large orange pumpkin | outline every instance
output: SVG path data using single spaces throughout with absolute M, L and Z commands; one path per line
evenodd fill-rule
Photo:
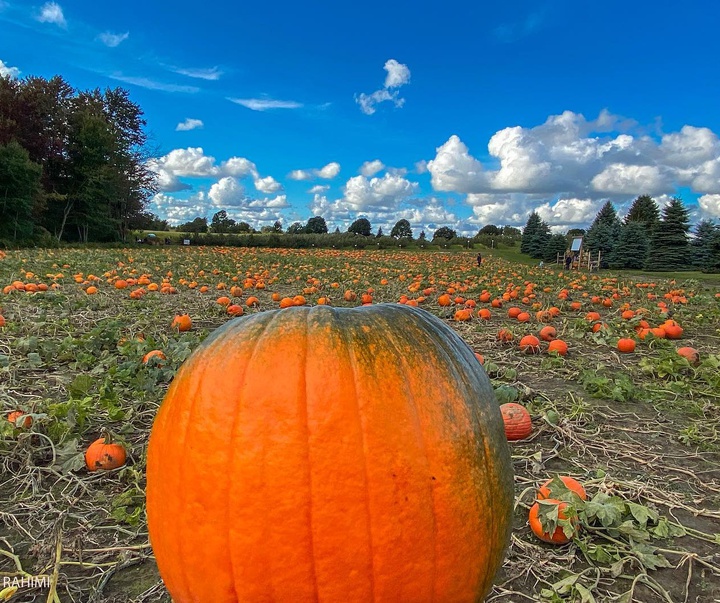
M 403 305 L 375 304 L 356 308 L 302 307 L 264 312 L 231 320 L 212 334 L 181 367 L 171 385 L 152 428 L 147 457 L 147 509 L 150 538 L 161 575 L 175 603 L 257 601 L 323 601 L 329 603 L 428 601 L 476 602 L 484 598 L 503 559 L 511 527 L 514 479 L 503 422 L 490 382 L 471 349 L 449 327 L 428 312 Z

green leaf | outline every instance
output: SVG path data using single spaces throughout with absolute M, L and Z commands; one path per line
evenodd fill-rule
M 78 374 L 73 380 L 68 387 L 71 398 L 82 398 L 87 396 L 93 384 L 93 380 L 88 374 Z
M 559 424 L 561 418 L 558 412 L 553 409 L 550 409 L 546 412 L 545 417 L 546 421 L 551 425 L 556 426 Z
M 42 359 L 38 353 L 34 352 L 27 353 L 27 360 L 31 367 L 36 368 L 42 367 L 43 363 Z
M 632 515 L 639 524 L 644 528 L 647 524 L 648 520 L 652 520 L 653 524 L 658 520 L 658 513 L 642 505 L 628 501 L 627 505 Z

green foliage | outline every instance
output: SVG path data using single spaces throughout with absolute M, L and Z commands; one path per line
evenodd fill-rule
M 530 255 L 533 258 L 543 258 L 550 239 L 550 233 L 549 226 L 542 220 L 537 212 L 533 211 L 530 215 L 522 234 L 521 244 L 520 249 L 522 253 Z M 565 246 L 562 247 L 564 252 Z
M 435 232 L 433 236 L 433 240 L 443 239 L 450 240 L 457 237 L 456 231 L 447 226 L 439 227 Z
M 685 270 L 690 269 L 690 250 L 688 233 L 689 229 L 689 213 L 680 199 L 676 197 L 662 210 L 662 218 L 656 229 L 652 232 L 645 269 L 651 271 L 662 271 Z
M 608 200 L 603 206 L 595 218 L 592 224 L 588 230 L 583 243 L 584 248 L 594 254 L 599 251 L 601 255 L 600 267 L 605 268 L 609 267 L 609 261 L 611 253 L 616 247 L 621 231 L 621 224 L 614 207 L 612 203 Z
M 11 244 L 28 239 L 32 236 L 34 227 L 32 211 L 40 189 L 41 166 L 31 161 L 28 152 L 16 142 L 12 142 L 7 145 L 0 146 L 0 242 L 4 240 Z
M 608 262 L 610 267 L 614 269 L 642 269 L 645 263 L 648 251 L 649 242 L 647 227 L 642 222 L 636 221 L 629 221 L 622 225 L 616 246 L 612 250 L 609 255 Z
M 309 219 L 304 229 L 306 233 L 311 234 L 324 234 L 328 232 L 328 228 L 326 222 L 324 218 L 320 216 L 316 216 Z
M 561 234 L 552 234 L 549 238 L 545 247 L 543 257 L 543 261 L 554 263 L 557 259 L 559 253 L 562 262 L 565 252 L 568 247 L 568 242 L 566 236 Z
M 397 239 L 401 238 L 412 239 L 412 235 L 413 237 L 411 226 L 408 220 L 404 219 L 401 219 L 394 225 L 391 231 L 390 236 Z
M 372 233 L 372 229 L 371 224 L 367 218 L 362 217 L 357 219 L 352 223 L 348 229 L 348 232 L 351 233 L 364 236 L 370 236 Z M 327 233 L 327 226 L 326 231 Z
M 624 221 L 625 225 L 635 222 L 643 225 L 647 233 L 651 232 L 659 222 L 660 214 L 657 204 L 649 195 L 640 195 L 632 204 Z

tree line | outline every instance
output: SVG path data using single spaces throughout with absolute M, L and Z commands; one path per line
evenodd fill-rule
M 63 241 L 104 241 L 125 240 L 129 232 L 148 217 L 144 211 L 149 198 L 156 190 L 156 175 L 147 166 L 148 151 L 143 112 L 124 89 L 75 90 L 60 75 L 49 79 L 34 76 L 19 80 L 0 76 L 0 245 L 47 244 Z
M 704 272 L 720 272 L 720 226 L 709 220 L 700 221 L 692 231 L 687 208 L 679 197 L 673 198 L 661 211 L 654 199 L 648 195 L 641 195 L 635 199 L 624 219 L 620 219 L 612 202 L 608 201 L 600 210 L 588 230 L 572 230 L 565 234 L 551 234 L 548 224 L 535 212 L 531 214 L 523 231 L 520 251 L 541 260 L 554 262 L 558 253 L 562 255 L 569 246 L 569 241 L 575 236 L 583 236 L 583 249 L 595 254 L 600 251 L 600 268 L 625 269 L 641 269 L 649 271 L 671 271 L 700 270 Z
M 429 239 L 423 229 L 415 239 L 410 222 L 406 219 L 398 220 L 387 235 L 380 226 L 375 233 L 370 222 L 366 217 L 361 217 L 352 222 L 343 234 L 338 226 L 331 234 L 326 221 L 322 216 L 312 216 L 306 223 L 294 222 L 284 230 L 282 224 L 279 220 L 270 225 L 263 226 L 258 230 L 245 221 L 237 222 L 228 216 L 224 209 L 215 213 L 209 222 L 207 218 L 199 217 L 176 226 L 173 230 L 200 235 L 226 235 L 281 234 L 285 237 L 289 235 L 350 235 L 378 239 L 375 243 L 384 246 L 405 246 L 417 244 L 421 246 L 427 243 L 434 245 L 449 246 L 479 243 L 488 246 L 513 246 L 520 238 L 522 233 L 519 229 L 509 226 L 500 227 L 493 225 L 483 226 L 474 237 L 461 237 L 450 226 L 442 226 L 436 229 Z M 368 242 L 361 239 L 351 239 L 343 238 L 332 241 L 345 244 L 352 240 L 352 246 L 367 246 Z M 306 246 L 306 241 L 299 239 L 288 240 L 278 239 L 284 246 Z M 166 221 L 154 223 L 162 228 L 146 228 L 146 230 L 171 230 Z M 328 247 L 329 240 L 318 239 L 317 243 Z M 244 245 L 253 239 L 242 239 Z

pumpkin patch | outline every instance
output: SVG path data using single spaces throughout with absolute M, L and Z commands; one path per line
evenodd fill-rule
M 0 546 L 0 572 L 9 576 L 46 575 L 59 560 L 57 590 L 60 600 L 95 600 L 192 601 L 274 600 L 268 593 L 283 592 L 276 600 L 377 601 L 581 600 L 585 588 L 597 601 L 621 599 L 632 587 L 650 589 L 644 577 L 670 594 L 662 600 L 708 600 L 720 586 L 715 539 L 720 441 L 714 419 L 718 409 L 720 301 L 713 275 L 670 278 L 627 272 L 571 270 L 506 261 L 501 250 L 484 249 L 480 270 L 474 252 L 133 246 L 109 248 L 8 250 L 0 266 L 0 450 L 5 471 L 0 504 L 7 521 Z M 635 599 L 652 600 L 652 594 L 636 590 Z

